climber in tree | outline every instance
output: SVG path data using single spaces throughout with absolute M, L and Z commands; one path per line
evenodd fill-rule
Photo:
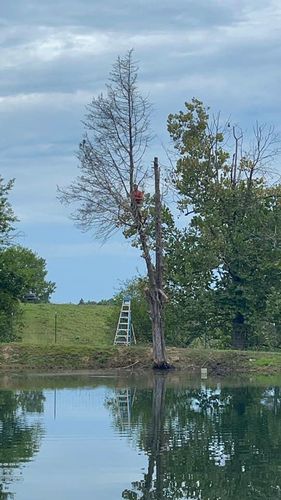
M 133 186 L 132 197 L 138 207 L 140 207 L 142 204 L 144 197 L 144 192 L 139 190 L 137 184 L 134 184 Z

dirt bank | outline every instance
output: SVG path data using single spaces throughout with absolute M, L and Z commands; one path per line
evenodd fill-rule
M 151 369 L 152 363 L 152 353 L 151 348 L 138 346 L 130 347 L 121 347 L 95 348 L 88 346 L 66 345 L 51 345 L 45 346 L 14 343 L 0 345 L 0 372 L 49 371 L 106 370 L 137 372 Z M 244 351 L 173 348 L 167 348 L 170 363 L 178 370 L 184 370 L 190 372 L 198 372 L 203 367 L 207 368 L 209 375 L 225 376 L 230 374 L 241 373 L 275 374 L 281 372 L 281 353 Z

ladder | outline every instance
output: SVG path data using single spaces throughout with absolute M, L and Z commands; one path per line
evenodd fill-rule
M 124 297 L 122 304 L 120 313 L 114 341 L 114 345 L 129 345 L 136 342 L 134 331 L 131 319 L 131 301 L 130 297 Z
M 131 425 L 131 411 L 133 404 L 135 396 L 136 389 L 128 388 L 123 389 L 116 389 L 116 396 L 115 403 L 117 411 L 117 420 L 122 430 L 130 429 Z

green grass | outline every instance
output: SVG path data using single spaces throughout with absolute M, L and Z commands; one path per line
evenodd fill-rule
M 105 369 L 129 368 L 134 365 L 137 369 L 146 369 L 152 366 L 152 355 L 151 346 L 143 346 L 139 343 L 135 346 L 114 348 L 113 343 L 116 325 L 112 317 L 117 317 L 118 313 L 114 306 L 89 305 L 53 304 L 23 304 L 23 323 L 20 342 L 0 345 L 0 371 L 46 370 Z M 169 361 L 177 368 L 199 373 L 201 367 L 207 367 L 209 376 L 216 375 L 225 376 L 237 373 L 246 375 L 255 374 L 260 375 L 281 374 L 281 353 L 250 351 L 219 350 L 169 347 L 167 351 Z M 55 313 L 57 318 L 57 341 L 55 344 Z
M 77 344 L 75 345 L 108 346 L 113 345 L 114 331 L 114 326 L 110 320 L 114 310 L 114 306 L 90 305 L 54 304 L 26 304 L 22 305 L 23 313 L 22 319 L 23 325 L 20 332 L 23 344 L 44 345 L 55 344 L 55 315 L 57 319 L 57 324 L 56 343 L 60 345 Z
M 255 366 L 258 367 L 274 367 L 277 371 L 277 369 L 281 370 L 281 357 L 280 353 L 271 353 L 267 354 L 263 353 L 258 353 L 258 357 L 252 361 Z

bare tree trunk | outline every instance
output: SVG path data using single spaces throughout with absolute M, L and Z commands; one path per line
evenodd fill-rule
M 160 184 L 160 173 L 158 161 L 158 158 L 154 158 L 155 193 L 155 229 L 156 237 L 155 239 L 156 247 L 155 251 L 156 255 L 155 269 L 148 265 L 149 287 L 148 299 L 149 303 L 152 326 L 153 352 L 154 364 L 154 368 L 159 369 L 167 369 L 171 367 L 167 361 L 164 335 L 163 310 L 165 293 L 163 291 L 163 253 L 162 232 L 161 209 Z
M 246 348 L 247 344 L 247 328 L 245 324 L 245 320 L 244 316 L 240 313 L 238 312 L 235 317 L 233 321 L 232 330 L 232 348 L 237 349 L 243 350 Z
M 153 349 L 153 353 L 154 363 L 153 367 L 157 369 L 166 369 L 171 368 L 167 361 L 165 344 L 164 337 L 164 333 L 162 316 L 163 312 L 161 303 L 159 297 L 159 293 L 156 288 L 151 294 L 151 291 L 149 295 L 150 301 L 150 310 L 152 325 Z
M 80 144 L 78 157 L 80 161 L 81 175 L 66 190 L 62 190 L 61 199 L 66 203 L 78 202 L 79 206 L 75 214 L 75 220 L 84 229 L 94 229 L 97 236 L 106 239 L 118 228 L 123 228 L 125 237 L 138 237 L 147 268 L 149 283 L 147 297 L 151 314 L 154 364 L 155 368 L 169 368 L 166 357 L 164 337 L 163 308 L 165 297 L 163 290 L 163 281 L 161 207 L 158 158 L 154 158 L 155 186 L 155 205 L 156 263 L 151 254 L 150 237 L 144 226 L 144 215 L 141 209 L 141 204 L 133 194 L 134 184 L 151 177 L 143 161 L 143 157 L 151 138 L 149 130 L 149 115 L 150 105 L 147 99 L 142 97 L 137 88 L 137 67 L 132 58 L 132 50 L 123 58 L 119 57 L 113 67 L 107 87 L 106 95 L 101 94 L 93 99 L 87 108 L 85 127 L 88 132 Z

